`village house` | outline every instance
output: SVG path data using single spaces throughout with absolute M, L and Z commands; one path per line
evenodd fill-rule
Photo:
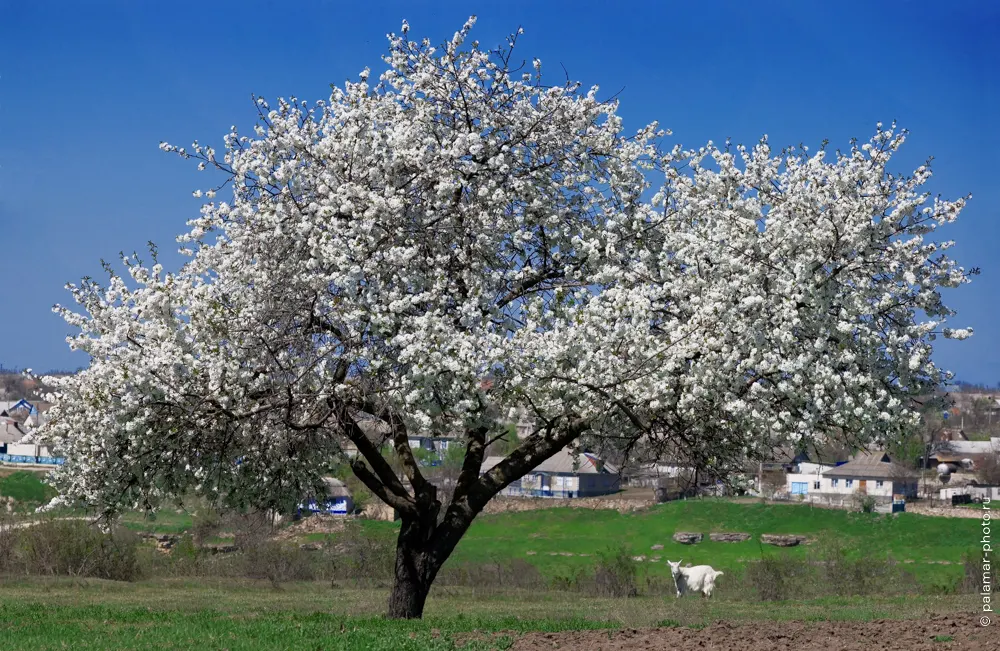
M 1000 455 L 1000 437 L 993 437 L 988 440 L 973 441 L 965 440 L 948 440 L 937 442 L 928 458 L 933 468 L 942 465 L 948 466 L 948 472 L 957 472 L 963 470 L 974 470 L 988 457 Z
M 298 515 L 313 513 L 319 513 L 331 515 L 346 515 L 354 512 L 355 507 L 352 494 L 343 481 L 332 477 L 323 477 L 323 489 L 319 495 L 309 495 L 304 502 L 298 505 Z
M 0 462 L 12 464 L 30 464 L 53 465 L 61 464 L 63 459 L 55 456 L 51 449 L 41 441 L 23 441 L 24 437 L 29 435 L 45 421 L 44 412 L 36 405 L 24 399 L 0 402 Z
M 870 496 L 881 502 L 887 502 L 897 495 L 907 498 L 916 496 L 918 487 L 916 474 L 893 462 L 886 452 L 864 452 L 857 453 L 849 462 L 825 468 L 820 464 L 800 464 L 800 472 L 788 475 L 788 492 L 793 495 L 801 495 L 805 499 L 820 501 L 843 502 L 844 498 L 859 496 Z
M 564 448 L 504 489 L 500 494 L 508 496 L 520 496 L 566 498 L 588 497 L 612 494 L 620 490 L 620 477 L 617 469 L 605 463 L 594 454 L 587 452 L 573 453 L 569 448 Z M 502 461 L 504 457 L 492 456 L 484 460 L 481 473 L 487 472 Z

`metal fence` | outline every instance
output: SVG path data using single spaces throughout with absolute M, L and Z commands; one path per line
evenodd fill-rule
M 60 457 L 37 456 L 19 455 L 0 454 L 0 462 L 6 463 L 17 464 L 48 465 L 61 465 L 65 463 L 65 459 Z

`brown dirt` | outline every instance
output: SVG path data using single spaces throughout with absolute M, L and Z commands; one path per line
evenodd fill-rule
M 343 516 L 336 516 L 321 514 L 314 514 L 288 526 L 275 537 L 282 540 L 292 539 L 305 534 L 324 533 L 334 533 L 343 530 L 345 523 Z
M 749 651 L 928 651 L 1000 651 L 1000 631 L 995 630 L 996 623 L 988 627 L 980 626 L 978 615 L 938 615 L 925 620 L 880 620 L 868 622 L 758 622 L 737 624 L 721 622 L 700 629 L 681 627 L 649 629 L 629 629 L 617 631 L 578 631 L 555 633 L 533 633 L 518 637 L 511 651 L 533 651 L 559 649 L 576 649 L 583 651 L 659 650 L 664 649 L 712 651 L 744 650 Z

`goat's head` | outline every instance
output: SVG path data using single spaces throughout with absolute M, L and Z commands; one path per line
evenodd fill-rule
M 667 560 L 668 565 L 669 565 L 671 570 L 671 574 L 676 578 L 677 576 L 681 574 L 680 567 L 683 559 L 680 559 L 676 562 L 674 562 Z

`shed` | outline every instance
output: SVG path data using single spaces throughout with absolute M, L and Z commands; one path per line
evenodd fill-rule
M 349 490 L 342 480 L 331 477 L 322 478 L 323 490 L 321 495 L 313 496 L 306 499 L 299 507 L 299 513 L 320 513 L 338 515 L 344 515 L 354 512 L 353 498 Z

